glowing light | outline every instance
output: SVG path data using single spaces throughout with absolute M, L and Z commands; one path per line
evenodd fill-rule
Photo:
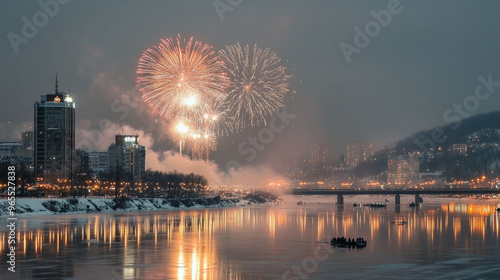
M 187 106 L 193 106 L 198 105 L 198 98 L 194 95 L 192 95 L 188 97 L 183 99 L 183 104 Z
M 222 111 L 228 111 L 228 115 L 234 116 L 233 126 L 236 131 L 244 129 L 247 125 L 254 126 L 261 124 L 266 124 L 266 117 L 273 115 L 278 109 L 284 106 L 283 101 L 285 95 L 288 91 L 288 86 L 287 79 L 291 77 L 285 73 L 286 67 L 279 65 L 281 59 L 272 51 L 268 48 L 262 50 L 255 45 L 251 51 L 249 45 L 242 46 L 239 44 L 232 46 L 226 46 L 226 49 L 218 52 L 225 63 L 223 67 L 231 80 L 231 84 L 227 90 L 227 96 L 222 103 Z
M 188 132 L 189 131 L 189 127 L 188 126 L 181 122 L 179 122 L 176 126 L 177 133 L 178 132 L 182 134 L 184 134 Z
M 175 39 L 170 38 L 162 40 L 159 45 L 146 50 L 139 60 L 137 72 L 137 85 L 145 102 L 157 113 L 170 119 L 175 119 L 181 117 L 188 118 L 198 124 L 201 117 L 216 101 L 225 97 L 225 90 L 229 84 L 229 79 L 223 70 L 223 64 L 212 46 L 196 41 L 192 37 L 187 40 L 178 35 Z M 185 105 L 196 106 L 196 110 L 186 110 Z

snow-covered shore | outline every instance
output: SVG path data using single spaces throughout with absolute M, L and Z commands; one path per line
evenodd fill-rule
M 61 214 L 94 213 L 127 212 L 158 211 L 188 209 L 198 209 L 216 207 L 241 206 L 270 203 L 274 203 L 275 200 L 257 195 L 253 195 L 242 198 L 228 199 L 221 199 L 220 197 L 208 198 L 190 198 L 176 199 L 154 198 L 67 198 L 40 198 L 16 199 L 16 215 L 47 215 Z M 9 200 L 0 200 L 0 216 L 9 216 L 8 204 Z

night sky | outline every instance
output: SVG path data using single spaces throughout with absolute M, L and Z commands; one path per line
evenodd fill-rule
M 73 1 L 58 5 L 58 10 L 44 20 L 38 1 L 0 1 L 0 8 L 0 53 L 2 70 L 0 80 L 3 99 L 0 121 L 13 123 L 15 133 L 22 131 L 20 123 L 33 121 L 33 104 L 42 95 L 53 91 L 55 73 L 59 74 L 59 89 L 72 92 L 77 106 L 77 145 L 94 132 L 103 130 L 102 137 L 92 142 L 92 149 L 105 149 L 113 140 L 112 135 L 123 128 L 123 132 L 139 131 L 150 138 L 147 142 L 151 149 L 160 153 L 177 148 L 169 139 L 165 122 L 149 112 L 147 106 L 140 101 L 132 104 L 127 112 L 119 109 L 123 104 L 122 97 L 129 96 L 135 86 L 137 63 L 143 51 L 159 43 L 160 39 L 178 36 L 191 37 L 211 45 L 218 50 L 238 42 L 271 49 L 279 55 L 291 75 L 286 112 L 297 115 L 284 130 L 275 134 L 272 142 L 251 161 L 237 152 L 237 145 L 263 128 L 251 129 L 220 139 L 218 151 L 213 156 L 220 168 L 232 159 L 244 165 L 271 164 L 298 159 L 309 152 L 309 144 L 316 143 L 330 146 L 336 156 L 344 152 L 346 142 L 358 141 L 384 143 L 392 142 L 420 130 L 446 124 L 443 114 L 455 104 L 463 104 L 465 98 L 474 94 L 479 75 L 500 81 L 500 41 L 497 36 L 500 32 L 499 1 L 406 1 L 325 1 L 111 1 Z M 372 37 L 347 60 L 340 47 L 342 42 L 355 47 L 356 26 L 362 30 L 374 20 L 374 14 L 392 8 L 393 13 Z M 481 101 L 470 113 L 475 114 L 497 110 L 500 97 L 494 93 L 487 100 Z M 23 34 L 24 18 L 33 23 L 36 14 L 41 27 L 27 39 Z M 99 122 L 105 118 L 114 126 L 99 129 Z M 23 40 L 16 45 L 11 42 L 14 35 Z M 218 13 L 213 4 L 229 9 Z M 13 136 L 3 133 L 2 141 Z

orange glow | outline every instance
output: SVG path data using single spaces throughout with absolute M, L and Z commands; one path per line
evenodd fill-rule
M 123 259 L 129 262 L 135 261 L 140 251 L 144 249 L 145 242 L 149 242 L 167 260 L 175 265 L 157 273 L 171 273 L 173 279 L 225 279 L 224 271 L 211 269 L 220 266 L 224 260 L 220 255 L 216 235 L 236 229 L 236 232 L 260 229 L 272 240 L 283 237 L 289 232 L 312 242 L 310 239 L 324 240 L 328 235 L 351 237 L 361 236 L 371 241 L 386 238 L 396 246 L 403 246 L 414 240 L 419 240 L 422 236 L 428 243 L 419 246 L 434 246 L 448 236 L 458 242 L 465 240 L 486 240 L 487 236 L 499 236 L 499 218 L 494 205 L 452 202 L 426 208 L 422 208 L 420 212 L 401 209 L 401 213 L 394 214 L 393 210 L 385 212 L 374 211 L 366 209 L 340 212 L 335 206 L 320 211 L 310 210 L 306 207 L 298 207 L 292 213 L 287 209 L 272 207 L 267 209 L 247 207 L 223 209 L 219 211 L 209 210 L 180 211 L 175 214 L 154 214 L 142 216 L 130 216 L 112 217 L 100 214 L 87 218 L 84 223 L 77 226 L 49 225 L 47 230 L 31 229 L 18 232 L 19 254 L 46 257 L 48 253 L 60 254 L 77 243 L 83 243 L 86 250 L 93 252 L 109 250 L 119 242 L 123 249 Z M 0 237 L 0 252 L 5 254 L 5 232 Z M 231 268 L 230 264 L 224 263 L 235 277 L 230 279 L 240 279 L 237 270 Z M 162 250 L 164 246 L 175 246 L 176 250 Z M 135 277 L 136 270 L 130 268 L 130 277 Z M 394 222 L 406 221 L 403 226 Z M 190 244 L 181 247 L 176 244 Z M 188 242 L 203 245 L 195 246 Z

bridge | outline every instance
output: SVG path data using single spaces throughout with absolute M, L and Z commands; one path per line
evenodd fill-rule
M 500 194 L 500 189 L 488 189 L 484 188 L 466 189 L 452 189 L 441 189 L 364 189 L 360 190 L 352 189 L 296 189 L 290 190 L 289 194 L 296 195 L 337 195 L 337 204 L 343 205 L 344 200 L 343 195 L 395 195 L 395 204 L 400 206 L 400 195 L 415 195 L 415 204 L 419 204 L 421 200 L 420 195 L 441 195 L 446 194 L 461 195 L 484 194 Z

